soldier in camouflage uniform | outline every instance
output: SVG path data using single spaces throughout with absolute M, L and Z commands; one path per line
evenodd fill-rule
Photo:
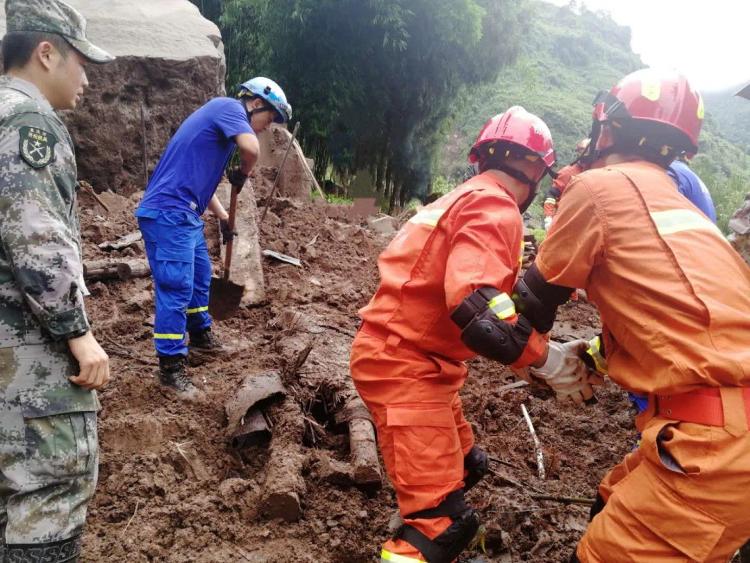
M 83 302 L 85 293 L 79 227 L 76 215 L 76 165 L 71 137 L 54 110 L 74 108 L 87 84 L 84 62 L 105 62 L 113 58 L 87 41 L 83 16 L 59 0 L 6 0 L 7 33 L 1 45 L 5 73 L 0 79 L 0 533 L 0 562 L 48 562 L 77 561 L 87 505 L 96 485 L 98 457 L 96 417 L 98 402 L 95 390 L 110 380 L 108 358 L 91 333 Z

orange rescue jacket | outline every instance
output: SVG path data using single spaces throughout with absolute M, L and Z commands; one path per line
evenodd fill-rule
M 610 376 L 626 389 L 640 393 L 671 394 L 682 393 L 701 387 L 750 386 L 750 269 L 731 247 L 718 228 L 677 191 L 664 169 L 642 160 L 583 172 L 567 186 L 554 222 L 536 260 L 538 268 L 548 282 L 569 287 L 584 288 L 598 307 L 605 327 L 604 338 Z
M 472 178 L 448 194 L 420 210 L 399 232 L 380 256 L 378 262 L 381 279 L 380 285 L 370 303 L 358 312 L 365 323 L 395 336 L 423 351 L 461 362 L 477 355 L 461 342 L 459 327 L 451 320 L 450 315 L 465 298 L 478 288 L 493 287 L 510 295 L 519 271 L 522 254 L 523 226 L 517 203 L 504 186 L 490 173 L 483 173 Z M 534 333 L 523 357 L 524 362 L 534 362 L 544 349 L 538 334 Z

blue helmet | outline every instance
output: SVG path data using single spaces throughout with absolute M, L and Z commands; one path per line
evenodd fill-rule
M 273 107 L 277 114 L 274 121 L 277 123 L 286 123 L 292 118 L 292 107 L 288 102 L 285 93 L 278 84 L 269 78 L 261 77 L 255 77 L 240 86 L 239 97 L 250 96 L 258 96 L 264 100 Z

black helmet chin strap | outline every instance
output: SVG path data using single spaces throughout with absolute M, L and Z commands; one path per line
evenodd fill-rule
M 545 173 L 536 181 L 531 180 L 527 175 L 520 171 L 506 165 L 502 164 L 497 165 L 497 169 L 507 174 L 513 178 L 529 187 L 529 195 L 523 202 L 519 204 L 519 209 L 521 213 L 525 212 L 534 200 L 537 194 L 539 184 L 547 173 L 554 173 L 548 168 L 545 169 Z
M 248 110 L 247 102 L 245 102 L 245 109 L 247 114 L 247 118 L 250 123 L 253 115 L 258 114 L 269 111 L 277 111 L 270 105 L 265 102 L 263 107 Z M 263 99 L 259 97 L 255 97 L 250 100 L 255 99 Z

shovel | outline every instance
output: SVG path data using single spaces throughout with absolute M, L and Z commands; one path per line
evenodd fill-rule
M 225 256 L 223 277 L 212 277 L 210 287 L 209 306 L 209 313 L 215 320 L 225 320 L 234 316 L 240 305 L 245 287 L 229 280 L 232 256 L 233 239 L 227 242 Z M 231 186 L 231 193 L 228 224 L 230 230 L 234 231 L 238 192 L 237 186 Z

